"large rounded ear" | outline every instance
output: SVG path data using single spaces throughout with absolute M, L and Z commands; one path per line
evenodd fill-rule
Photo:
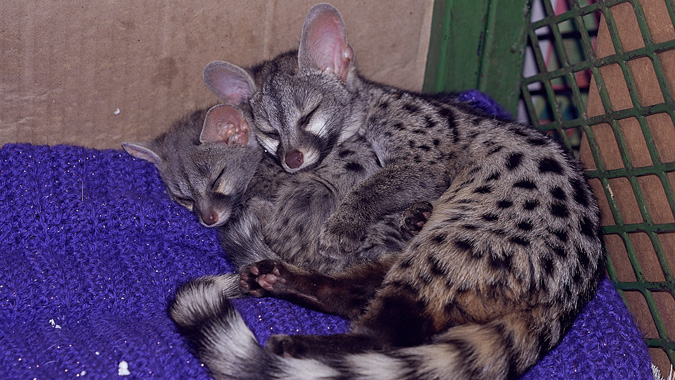
M 238 66 L 222 61 L 213 61 L 205 66 L 203 73 L 203 79 L 206 85 L 216 96 L 230 104 L 239 105 L 246 103 L 255 91 L 255 84 L 248 72 Z
M 227 145 L 246 146 L 249 142 L 249 135 L 251 131 L 249 124 L 245 119 L 241 110 L 235 107 L 228 105 L 221 104 L 212 107 L 207 112 L 200 137 L 200 143 L 215 142 L 223 143 Z
M 129 154 L 134 157 L 140 159 L 153 163 L 157 168 L 161 164 L 161 159 L 157 153 L 153 150 L 152 146 L 152 142 L 146 143 L 137 143 L 123 142 L 122 145 L 123 149 Z
M 317 4 L 309 10 L 304 23 L 298 52 L 299 67 L 312 67 L 327 73 L 332 73 L 345 82 L 353 59 L 353 52 L 347 40 L 346 26 L 339 12 L 331 4 Z

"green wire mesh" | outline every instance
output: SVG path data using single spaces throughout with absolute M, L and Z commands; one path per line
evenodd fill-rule
M 675 104 L 664 66 L 667 52 L 675 49 L 675 40 L 654 41 L 642 5 L 654 1 L 614 0 L 595 2 L 570 0 L 563 9 L 554 9 L 550 1 L 535 3 L 543 8 L 543 17 L 528 25 L 528 57 L 535 61 L 536 73 L 524 76 L 521 85 L 521 100 L 531 123 L 550 133 L 575 152 L 579 150 L 584 132 L 595 168 L 587 171 L 589 179 L 598 183 L 605 195 L 613 220 L 603 226 L 606 241 L 620 239 L 626 252 L 608 255 L 607 272 L 628 304 L 646 304 L 653 321 L 653 331 L 647 331 L 647 341 L 652 357 L 665 355 L 671 365 L 675 365 L 675 344 L 673 340 L 672 322 L 675 317 L 664 311 L 672 307 L 675 285 L 671 264 L 675 266 L 675 255 L 671 232 L 675 232 L 675 195 L 671 180 L 675 182 L 675 163 L 667 150 L 675 150 L 675 146 L 659 146 L 649 122 L 651 117 L 667 117 L 671 128 L 675 115 Z M 617 6 L 631 7 L 645 46 L 625 49 L 612 9 Z M 651 65 L 659 87 L 648 90 L 663 97 L 655 102 L 643 99 L 638 91 L 641 84 L 634 76 L 635 65 Z M 623 74 L 631 104 L 625 108 L 615 106 L 604 77 L 603 71 Z M 615 53 L 600 57 L 596 56 L 594 44 L 599 25 L 604 18 Z M 614 137 L 622 165 L 607 164 L 602 145 L 607 142 L 597 138 L 597 132 L 607 127 L 612 131 L 604 134 Z M 625 134 L 629 124 L 643 136 L 641 144 L 648 153 L 648 157 L 638 157 Z M 617 199 L 616 192 L 631 191 L 639 213 L 637 217 L 626 217 L 626 207 Z M 588 111 L 589 88 L 595 82 L 604 113 L 590 115 Z M 634 275 L 624 276 L 618 274 L 615 259 L 626 256 Z M 663 3 L 671 23 L 675 24 L 674 4 L 669 0 Z M 660 197 L 667 206 L 657 210 L 647 199 L 652 196 Z M 650 267 L 656 266 L 661 273 L 645 272 L 645 260 L 651 260 Z M 636 245 L 644 248 L 645 242 L 653 252 L 638 251 Z M 545 44 L 550 55 L 545 56 L 541 46 Z M 636 291 L 641 294 L 644 300 L 634 298 Z
M 675 133 L 675 103 L 673 99 L 675 80 L 675 8 L 673 0 L 435 0 L 424 92 L 457 91 L 474 88 L 486 92 L 507 108 L 520 121 L 530 123 L 547 132 L 581 157 L 588 169 L 586 173 L 603 209 L 603 229 L 608 255 L 607 272 L 643 329 L 652 359 L 666 375 L 675 363 L 675 282 L 673 275 L 675 264 Z M 600 30 L 610 36 L 602 41 L 610 50 L 597 55 L 596 46 Z M 627 44 L 627 40 L 640 41 L 636 44 Z

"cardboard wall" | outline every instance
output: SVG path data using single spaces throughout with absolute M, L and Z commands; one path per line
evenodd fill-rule
M 5 0 L 0 21 L 0 146 L 13 142 L 27 142 L 35 144 L 71 144 L 97 148 L 119 148 L 121 142 L 150 139 L 164 130 L 180 115 L 197 107 L 207 106 L 217 100 L 203 85 L 200 72 L 209 61 L 224 60 L 246 66 L 296 47 L 306 11 L 319 0 L 203 0 L 172 2 L 126 0 L 99 2 L 76 0 L 69 2 L 52 2 Z M 426 61 L 433 0 L 400 0 L 393 3 L 387 0 L 356 1 L 337 0 L 332 3 L 340 10 L 348 26 L 349 36 L 361 72 L 372 79 L 414 90 L 421 89 Z
M 626 249 L 627 244 L 632 245 L 646 281 L 665 281 L 663 270 L 654 250 L 655 242 L 663 247 L 669 268 L 675 269 L 675 234 L 667 232 L 657 234 L 656 241 L 652 241 L 645 232 L 629 233 L 626 241 L 616 234 L 606 235 L 605 240 L 607 250 L 621 282 L 636 282 L 637 278 Z M 675 49 L 658 53 L 658 58 L 667 78 L 667 83 L 658 83 L 652 61 L 648 58 L 638 56 L 628 61 L 627 65 L 634 79 L 639 104 L 644 107 L 665 103 L 661 85 L 669 86 L 671 94 L 675 89 Z M 598 179 L 592 179 L 591 183 L 602 210 L 602 224 L 609 226 L 617 224 L 610 209 L 606 193 L 616 202 L 624 225 L 644 222 L 634 191 L 627 177 L 610 178 L 607 193 Z M 633 104 L 622 70 L 618 64 L 610 64 L 599 69 L 605 84 L 612 109 L 605 110 L 594 80 L 591 84 L 587 110 L 589 118 L 614 111 L 632 108 Z M 655 174 L 637 176 L 637 188 L 645 195 L 646 207 L 655 224 L 675 223 L 675 217 L 665 195 L 664 185 Z M 632 166 L 638 168 L 656 164 L 651 157 L 639 122 L 634 116 L 617 120 Z M 675 162 L 675 128 L 672 118 L 666 113 L 653 113 L 646 117 L 648 128 L 652 135 L 661 163 Z M 632 4 L 623 3 L 611 8 L 624 52 L 645 47 Z M 653 42 L 658 43 L 675 39 L 675 32 L 664 2 L 657 0 L 640 0 Z M 600 157 L 607 170 L 625 168 L 619 150 L 619 144 L 609 124 L 602 123 L 590 126 L 599 145 Z M 630 310 L 634 314 L 641 329 L 647 338 L 660 338 L 644 295 L 638 291 L 626 291 L 624 294 Z M 675 337 L 675 298 L 667 291 L 651 292 L 657 309 L 663 319 L 667 333 L 671 340 Z M 596 50 L 597 57 L 602 58 L 616 53 L 610 37 L 607 25 L 603 20 L 600 25 Z M 664 351 L 652 347 L 649 354 L 666 377 L 670 371 L 670 363 Z M 588 143 L 585 139 L 582 143 L 581 158 L 587 168 L 596 169 L 596 164 L 591 155 Z M 675 172 L 667 172 L 665 176 L 671 188 L 675 187 Z

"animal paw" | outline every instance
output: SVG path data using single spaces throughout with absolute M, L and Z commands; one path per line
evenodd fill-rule
M 404 211 L 400 224 L 400 228 L 402 232 L 407 233 L 413 236 L 417 235 L 419 233 L 430 217 L 433 207 L 429 202 L 423 201 L 416 203 Z
M 240 287 L 243 293 L 256 297 L 261 297 L 276 293 L 280 290 L 279 287 L 283 287 L 286 281 L 282 274 L 286 272 L 281 262 L 267 259 L 246 266 L 241 270 L 240 277 Z

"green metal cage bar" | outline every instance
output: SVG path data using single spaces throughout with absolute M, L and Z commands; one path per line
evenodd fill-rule
M 603 227 L 603 234 L 618 236 L 624 244 L 636 281 L 619 281 L 615 265 L 608 254 L 607 272 L 626 301 L 625 292 L 638 292 L 643 296 L 652 316 L 658 336 L 647 338 L 648 347 L 662 350 L 675 367 L 675 343 L 669 334 L 653 293 L 666 292 L 675 298 L 675 277 L 660 237 L 663 233 L 675 233 L 675 223 L 656 223 L 648 206 L 639 179 L 646 176 L 656 176 L 664 191 L 671 213 L 675 216 L 675 191 L 666 173 L 675 172 L 675 162 L 663 162 L 647 120 L 650 115 L 665 114 L 675 121 L 675 101 L 659 54 L 675 49 L 675 40 L 654 43 L 641 3 L 636 0 L 610 0 L 600 1 L 568 0 L 566 10 L 554 9 L 550 0 L 485 0 L 479 1 L 435 0 L 431 36 L 424 90 L 430 92 L 478 89 L 489 94 L 516 116 L 519 99 L 530 123 L 549 133 L 573 151 L 578 152 L 581 132 L 586 138 L 596 169 L 586 171 L 588 178 L 599 181 L 605 194 L 614 224 Z M 647 105 L 642 103 L 629 61 L 642 58 L 649 59 L 657 79 L 663 102 Z M 628 3 L 632 7 L 644 44 L 641 48 L 625 50 L 611 8 Z M 639 259 L 631 234 L 645 233 L 652 245 L 663 274 L 664 281 L 648 281 Z M 637 119 L 652 165 L 636 166 L 619 121 Z M 601 71 L 610 66 L 619 68 L 625 80 L 632 107 L 625 109 L 614 108 Z M 612 180 L 626 180 L 635 197 L 642 223 L 627 223 L 613 194 Z M 609 125 L 624 167 L 608 170 L 593 126 Z M 587 25 L 601 14 L 606 23 L 615 53 L 598 59 L 592 41 L 599 25 Z M 596 85 L 604 111 L 601 115 L 589 116 L 587 110 L 589 88 L 580 86 L 576 76 L 587 72 Z M 529 48 L 536 73 L 523 75 L 523 61 Z M 665 0 L 670 21 L 675 25 L 675 4 Z M 533 1 L 542 9 L 543 16 L 531 22 Z M 555 58 L 544 57 L 541 38 L 545 38 Z M 580 49 L 575 52 L 568 49 L 570 37 Z M 563 112 L 563 106 L 568 106 L 573 112 Z M 540 117 L 543 109 L 550 119 Z M 572 31 L 561 31 L 562 26 Z M 559 90 L 563 83 L 566 90 Z

